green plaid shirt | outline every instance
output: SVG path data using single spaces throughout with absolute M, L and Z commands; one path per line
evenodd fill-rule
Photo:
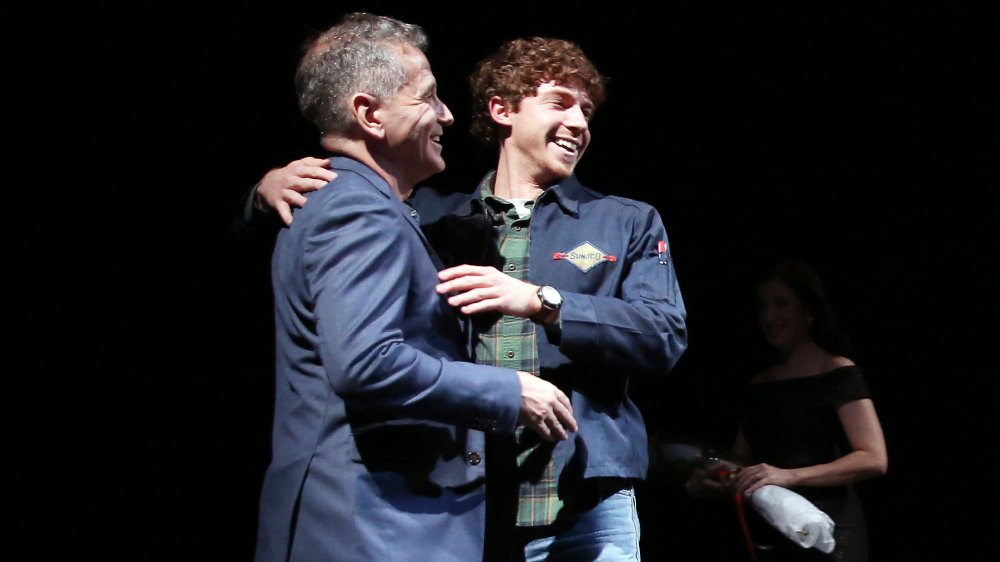
M 534 432 L 518 426 L 516 433 L 517 451 L 517 475 L 520 485 L 517 520 L 519 526 L 546 525 L 553 522 L 563 504 L 557 494 L 557 485 L 551 461 L 552 444 L 541 439 Z M 504 315 L 487 330 L 478 335 L 476 354 L 478 362 L 527 372 L 539 376 L 538 353 L 536 338 L 536 325 L 531 320 L 514 316 Z M 481 189 L 484 202 L 495 212 L 504 217 L 504 225 L 499 227 L 499 252 L 504 257 L 503 272 L 517 279 L 525 279 L 528 273 L 530 209 L 535 202 L 527 201 L 520 211 L 514 203 L 493 196 L 492 190 L 495 174 L 489 174 L 482 182 Z

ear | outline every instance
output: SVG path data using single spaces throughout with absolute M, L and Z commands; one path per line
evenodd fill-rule
M 508 103 L 498 96 L 494 96 L 489 100 L 488 107 L 491 118 L 497 123 L 503 125 L 510 125 L 511 123 L 510 118 L 511 110 Z
M 378 110 L 380 105 L 377 99 L 369 94 L 363 93 L 355 93 L 351 99 L 351 107 L 353 116 L 356 123 L 364 133 L 378 139 L 383 139 L 385 135 L 383 124 L 378 114 Z

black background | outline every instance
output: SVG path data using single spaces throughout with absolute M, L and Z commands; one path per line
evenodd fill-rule
M 313 133 L 296 112 L 291 77 L 301 39 L 353 9 L 369 10 L 423 25 L 432 39 L 429 59 L 457 122 L 445 135 L 447 170 L 427 183 L 451 189 L 470 189 L 494 158 L 467 136 L 469 101 L 464 78 L 476 61 L 506 38 L 538 34 L 576 40 L 610 79 L 609 100 L 592 122 L 593 142 L 577 173 L 589 186 L 656 204 L 664 218 L 688 312 L 691 346 L 675 371 L 660 381 L 636 381 L 635 394 L 654 430 L 725 447 L 732 441 L 734 392 L 747 375 L 758 336 L 754 315 L 752 276 L 773 256 L 798 255 L 813 263 L 825 279 L 872 388 L 890 449 L 889 475 L 863 483 L 874 560 L 949 559 L 996 554 L 996 391 L 995 207 L 997 136 L 994 39 L 999 21 L 988 7 L 955 3 L 667 3 L 653 12 L 629 2 L 588 10 L 576 5 L 467 5 L 451 10 L 383 3 L 285 4 L 258 7 L 136 7 L 116 12 L 83 8 L 8 15 L 8 119 L 18 125 L 7 141 L 14 181 L 6 186 L 9 326 L 5 342 L 13 420 L 10 451 L 23 465 L 11 482 L 12 560 L 251 560 L 257 497 L 268 458 L 272 386 L 270 290 L 265 252 L 255 252 L 230 237 L 229 224 L 241 194 L 269 168 L 317 151 Z M 660 467 L 655 467 L 639 498 L 646 560 L 738 560 L 742 547 L 732 505 L 690 500 Z

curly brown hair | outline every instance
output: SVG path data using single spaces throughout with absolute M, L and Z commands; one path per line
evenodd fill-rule
M 471 128 L 472 135 L 486 145 L 493 145 L 501 137 L 498 133 L 500 126 L 493 121 L 489 112 L 489 101 L 496 95 L 511 105 L 513 110 L 518 111 L 520 100 L 535 94 L 539 85 L 550 81 L 573 86 L 582 90 L 590 97 L 595 109 L 605 101 L 607 78 L 603 77 L 577 44 L 566 40 L 540 37 L 508 40 L 496 51 L 481 61 L 470 77 L 473 106 Z

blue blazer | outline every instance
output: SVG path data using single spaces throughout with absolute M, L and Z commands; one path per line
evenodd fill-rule
M 484 543 L 484 431 L 513 432 L 520 407 L 520 385 L 514 371 L 470 363 L 470 328 L 434 290 L 441 265 L 418 227 L 415 211 L 400 201 L 382 178 L 358 161 L 335 156 L 330 163 L 339 176 L 331 185 L 310 195 L 310 204 L 295 212 L 293 224 L 279 233 L 272 259 L 276 330 L 276 389 L 271 463 L 266 473 L 260 505 L 256 561 L 464 561 L 480 559 Z

